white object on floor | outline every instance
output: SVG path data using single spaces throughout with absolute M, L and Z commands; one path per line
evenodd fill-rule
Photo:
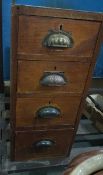
M 89 158 L 78 165 L 69 175 L 90 175 L 92 173 L 103 169 L 103 153 L 101 153 L 99 154 L 94 156 L 90 158 Z

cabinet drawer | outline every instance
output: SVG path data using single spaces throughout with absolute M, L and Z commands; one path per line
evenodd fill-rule
M 73 135 L 73 130 L 71 129 L 59 129 L 55 130 L 44 130 L 28 131 L 30 132 L 25 131 L 19 132 L 19 131 L 15 133 L 15 160 L 24 160 L 46 158 L 50 158 L 58 156 L 66 156 L 69 150 Z
M 60 18 L 47 17 L 25 16 L 21 15 L 20 17 L 19 15 L 19 20 L 18 47 L 18 53 L 35 54 L 37 53 L 42 54 L 46 54 L 51 55 L 55 54 L 62 55 L 81 56 L 90 57 L 92 56 L 96 41 L 98 32 L 100 27 L 100 23 L 96 22 L 81 20 L 62 19 Z
M 55 125 L 61 125 L 66 124 L 74 126 L 77 114 L 77 112 L 80 102 L 81 97 L 71 97 L 67 95 L 57 95 L 50 97 L 45 96 L 41 95 L 41 97 L 29 98 L 19 98 L 17 99 L 16 112 L 16 127 L 32 127 L 45 126 L 49 128 L 50 126 Z
M 28 94 L 38 92 L 47 92 L 45 93 L 51 92 L 56 93 L 54 92 L 59 92 L 82 93 L 84 87 L 88 72 L 90 63 L 85 63 L 85 64 L 77 62 L 66 62 L 48 61 L 19 61 L 18 64 L 18 75 L 17 92 L 20 93 L 24 93 Z

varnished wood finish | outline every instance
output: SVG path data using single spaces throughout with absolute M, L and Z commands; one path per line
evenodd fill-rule
M 48 97 L 44 95 L 41 95 L 41 97 L 27 98 L 19 98 L 17 99 L 16 112 L 16 127 L 34 127 L 34 128 L 39 126 L 40 127 L 45 126 L 48 128 L 51 126 L 56 125 L 60 125 L 67 124 L 73 126 L 74 126 L 76 118 L 77 112 L 80 102 L 80 97 L 71 97 L 67 95 L 63 96 L 65 95 L 59 96 L 60 95 L 52 96 Z M 51 117 L 44 119 L 43 117 L 42 119 L 37 116 L 37 112 L 41 107 L 45 107 L 43 106 L 53 106 L 59 108 L 61 112 L 61 115 L 56 117 L 50 118 Z
M 22 14 L 19 18 L 19 26 L 18 43 L 19 41 L 18 49 L 18 53 L 22 53 L 33 54 L 37 53 L 41 54 L 54 55 L 64 55 L 90 57 L 92 56 L 95 45 L 96 39 L 97 39 L 98 31 L 100 27 L 100 23 L 96 22 L 92 23 L 89 21 L 73 20 L 69 20 L 58 18 L 39 17 L 31 16 L 22 16 Z M 62 24 L 62 30 L 66 32 L 70 32 L 74 42 L 74 44 L 72 48 L 48 48 L 43 46 L 43 41 L 46 36 L 47 36 L 49 31 L 51 30 L 55 30 L 60 31 L 60 27 Z
M 98 38 L 96 44 L 96 46 L 94 52 L 93 57 L 95 61 L 93 62 L 91 62 L 91 63 L 88 74 L 87 79 L 85 83 L 85 87 L 83 93 L 83 94 L 80 105 L 79 107 L 77 117 L 78 115 L 75 127 L 74 137 L 75 135 L 77 130 L 81 115 L 82 115 L 82 112 L 85 106 L 85 101 L 88 91 L 89 88 L 91 83 L 93 71 L 95 66 L 95 62 L 97 57 L 100 50 L 100 48 L 103 38 L 103 21 L 102 21 L 100 30 L 99 31 Z
M 13 161 L 15 153 L 14 153 L 13 149 L 14 151 L 15 140 L 13 132 L 14 129 L 15 117 L 14 115 L 16 107 L 16 93 L 17 79 L 17 75 L 16 77 L 17 71 L 17 65 L 16 56 L 18 41 L 17 43 L 18 31 L 18 16 L 16 12 L 16 8 L 12 8 L 12 47 L 11 56 L 12 58 L 10 66 L 11 71 L 10 74 L 11 83 L 10 94 L 11 98 L 10 99 L 10 107 L 11 119 L 10 123 L 11 123 L 12 134 L 11 135 L 11 143 L 12 141 L 11 148 L 11 158 Z
M 72 56 L 64 55 L 66 56 L 62 55 L 57 56 L 59 55 L 53 56 L 53 54 L 45 55 L 47 54 L 43 55 L 40 54 L 36 53 L 38 54 L 34 54 L 28 53 L 30 54 L 24 53 L 17 53 L 17 59 L 19 60 L 23 60 L 34 61 L 32 60 L 39 61 L 60 61 L 69 62 L 67 61 L 74 62 L 79 62 L 83 63 L 93 61 L 92 59 L 94 58 L 90 57 L 85 57 L 75 56 L 77 57 Z
M 78 19 L 83 20 L 98 21 L 100 22 L 103 21 L 103 15 L 102 11 L 101 13 L 97 13 L 82 11 L 70 10 L 66 9 L 68 10 L 64 9 L 66 10 L 59 8 L 55 8 L 57 9 L 52 8 L 42 7 L 43 8 L 37 7 L 36 6 L 34 10 L 34 7 L 30 6 L 26 6 L 26 7 L 22 5 L 16 5 L 16 12 L 18 15 L 22 15 L 37 16 L 41 16 L 46 17 L 44 16 L 51 17 L 57 17 L 67 19 Z M 15 6 L 14 7 L 15 9 Z
M 53 158 L 55 156 L 63 156 L 63 157 L 67 155 L 69 148 L 70 143 L 73 135 L 73 130 L 71 129 L 59 129 L 55 130 L 40 130 L 30 131 L 16 132 L 15 135 L 15 159 L 18 160 L 26 160 L 33 159 L 35 157 L 36 159 L 45 158 Z M 54 141 L 55 144 L 51 147 L 50 148 L 38 149 L 35 148 L 35 144 L 42 140 L 50 140 Z
M 58 156 L 68 156 L 74 139 L 83 107 L 86 95 L 90 82 L 93 69 L 97 55 L 98 54 L 103 35 L 103 15 L 101 14 L 92 13 L 68 10 L 44 8 L 37 8 L 22 6 L 13 6 L 12 11 L 13 16 L 12 25 L 12 58 L 11 87 L 11 113 L 12 117 L 11 121 L 12 131 L 12 143 L 11 141 L 12 149 L 11 153 L 12 155 L 12 160 L 22 160 L 57 157 Z M 60 25 L 62 25 L 63 30 L 67 32 L 71 31 L 74 42 L 73 48 L 65 49 L 57 49 L 45 48 L 42 43 L 49 30 L 56 30 L 60 29 Z M 60 87 L 45 87 L 39 83 L 44 71 L 63 71 L 68 81 L 67 84 Z M 60 118 L 56 118 L 52 120 L 47 119 L 41 120 L 37 119 L 35 114 L 38 109 L 46 104 L 52 104 L 60 108 L 62 112 Z M 43 139 L 42 138 L 57 139 L 57 146 L 51 150 L 47 150 L 47 152 L 36 152 L 30 149 L 32 144 L 38 139 Z
M 19 61 L 18 64 L 18 80 L 17 93 L 23 93 L 28 94 L 38 92 L 48 93 L 55 92 L 64 92 L 75 93 L 79 93 L 81 94 L 84 88 L 84 86 L 88 72 L 90 64 L 91 63 L 85 63 L 85 64 L 78 62 L 74 63 L 74 62 L 66 62 L 48 61 L 50 62 L 44 61 Z M 46 71 L 48 72 L 53 71 L 64 72 L 64 74 L 67 80 L 67 84 L 59 87 L 47 87 L 40 84 L 40 80 Z M 75 73 L 74 75 L 74 71 L 75 69 Z

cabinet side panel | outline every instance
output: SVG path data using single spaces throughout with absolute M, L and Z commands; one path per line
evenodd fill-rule
M 91 83 L 92 77 L 93 72 L 96 61 L 100 48 L 103 38 L 103 22 L 101 22 L 101 26 L 99 31 L 98 32 L 98 36 L 94 51 L 93 57 L 92 61 L 93 60 L 90 65 L 90 67 L 88 72 L 87 81 L 86 79 L 84 90 L 82 96 L 81 102 L 78 110 L 77 119 L 75 124 L 75 128 L 74 137 L 75 139 L 75 135 L 77 131 L 79 123 L 82 113 L 83 110 L 85 105 L 85 100 L 88 93 L 89 88 Z M 71 145 L 72 147 L 72 142 Z M 73 140 L 74 142 L 74 139 Z
M 10 105 L 11 121 L 11 159 L 13 159 L 14 155 L 14 146 L 15 148 L 14 141 L 14 136 L 15 120 L 15 116 L 16 100 L 16 88 L 17 84 L 16 86 L 17 81 L 16 76 L 17 78 L 17 65 L 16 56 L 16 52 L 18 45 L 17 39 L 18 37 L 18 16 L 17 11 L 15 7 L 12 7 L 12 31 L 11 46 L 12 44 L 11 49 L 12 47 L 11 54 L 11 63 L 10 68 L 11 66 L 11 73 L 10 71 L 11 76 L 10 77 L 11 81 L 10 96 L 11 97 L 10 100 Z

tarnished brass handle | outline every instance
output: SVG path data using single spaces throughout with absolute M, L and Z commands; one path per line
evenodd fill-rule
M 68 33 L 61 30 L 57 31 L 50 31 L 46 37 L 44 39 L 43 44 L 45 47 L 49 47 L 62 48 L 69 48 L 73 47 L 73 43 L 74 43 L 73 39 L 71 35 L 72 34 L 68 32 Z
M 39 149 L 48 148 L 52 147 L 55 143 L 54 141 L 50 140 L 42 140 L 38 141 L 38 142 L 34 144 L 35 148 Z
M 61 113 L 60 109 L 56 108 L 58 107 L 50 106 L 46 106 L 41 108 L 37 111 L 37 117 L 42 118 L 42 119 L 45 118 L 52 118 L 59 117 Z
M 67 80 L 64 75 L 64 72 L 52 71 L 50 72 L 44 72 L 44 74 L 41 79 L 40 82 L 41 85 L 48 86 L 61 86 L 66 84 L 67 82 Z

